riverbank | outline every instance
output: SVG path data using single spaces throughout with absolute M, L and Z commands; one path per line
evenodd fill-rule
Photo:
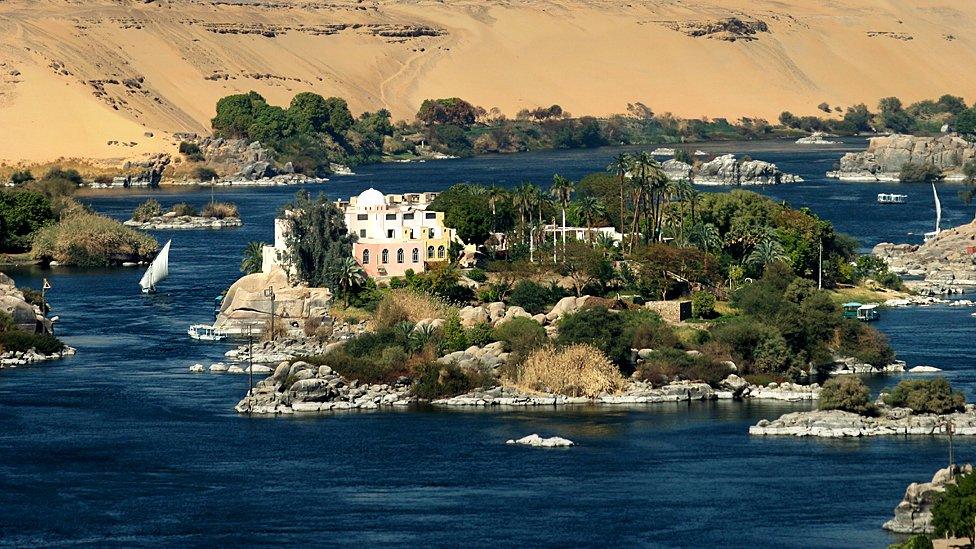
M 840 410 L 797 412 L 786 414 L 775 420 L 761 420 L 755 425 L 749 428 L 749 434 L 757 436 L 783 436 L 837 438 L 886 436 L 947 436 L 946 425 L 951 422 L 954 435 L 967 436 L 976 435 L 976 406 L 967 404 L 965 412 L 940 415 L 936 414 L 913 414 L 910 410 L 902 408 L 890 408 L 877 417 L 870 417 Z
M 195 216 L 178 216 L 171 212 L 161 216 L 153 217 L 144 221 L 128 220 L 123 223 L 127 227 L 143 230 L 182 230 L 205 229 L 219 229 L 243 226 L 242 220 L 238 217 L 228 217 L 224 218 Z

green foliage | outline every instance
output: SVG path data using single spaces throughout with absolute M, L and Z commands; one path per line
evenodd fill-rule
M 889 545 L 887 549 L 933 549 L 933 543 L 927 534 L 917 534 L 912 536 L 903 542 Z
M 16 171 L 11 174 L 10 182 L 14 185 L 18 185 L 17 186 L 25 184 L 34 180 L 34 177 L 30 170 L 19 170 L 21 171 Z
M 521 307 L 531 314 L 537 314 L 545 312 L 553 304 L 564 296 L 561 290 L 557 287 L 552 286 L 546 287 L 530 280 L 522 279 L 512 289 L 508 297 L 507 302 L 508 306 L 517 306 Z
M 428 99 L 423 101 L 416 116 L 417 120 L 426 125 L 434 125 L 445 124 L 463 127 L 473 125 L 479 114 L 478 109 L 463 99 L 454 97 L 443 99 Z
M 695 381 L 701 381 L 717 387 L 732 371 L 730 367 L 704 355 L 691 355 L 680 349 L 667 348 L 653 352 L 638 368 L 638 377 L 657 386 L 661 386 L 673 381 L 681 379 Z
M 246 275 L 261 272 L 263 263 L 263 247 L 267 244 L 263 242 L 252 241 L 247 244 L 244 251 L 240 269 L 242 273 Z
M 477 268 L 473 268 L 467 272 L 466 276 L 470 279 L 476 282 L 481 283 L 485 283 L 487 280 L 487 275 L 484 270 Z
M 706 291 L 699 291 L 692 294 L 692 307 L 693 315 L 697 318 L 705 319 L 712 318 L 715 314 L 716 297 L 713 293 Z
M 972 106 L 959 114 L 956 120 L 956 131 L 965 135 L 972 135 L 976 134 L 976 106 Z
M 65 347 L 61 341 L 52 335 L 48 334 L 38 334 L 17 330 L 7 330 L 0 333 L 0 346 L 4 351 L 23 352 L 33 349 L 42 354 L 51 354 L 61 352 Z
M 204 166 L 198 166 L 193 170 L 193 174 L 196 179 L 203 182 L 208 181 L 212 181 L 218 177 L 218 173 L 214 169 Z
M 196 208 L 189 204 L 185 202 L 181 202 L 173 205 L 170 210 L 178 216 L 188 216 L 193 217 L 198 215 Z
M 618 314 L 612 313 L 604 307 L 595 307 L 582 310 L 563 316 L 558 325 L 559 331 L 557 342 L 561 345 L 568 345 L 580 343 L 588 344 L 599 349 L 609 358 L 620 367 L 625 368 L 629 367 L 630 357 L 630 346 L 623 336 L 624 332 L 624 319 Z
M 897 290 L 904 290 L 904 284 L 900 277 L 890 271 L 887 263 L 882 259 L 871 254 L 857 256 L 852 273 L 852 282 L 859 283 L 866 279 L 870 279 L 874 280 L 886 288 Z
M 903 183 L 923 183 L 928 184 L 941 182 L 945 177 L 941 170 L 931 163 L 921 164 L 906 162 L 901 168 L 899 175 L 899 181 Z
M 494 341 L 494 331 L 492 325 L 485 323 L 479 323 L 465 331 L 465 338 L 468 344 L 480 347 L 482 347 Z
M 90 267 L 102 267 L 116 265 L 129 261 L 148 260 L 160 248 L 155 239 L 148 235 L 123 226 L 120 222 L 101 215 L 89 213 L 79 213 L 62 218 L 59 223 L 41 228 L 34 235 L 31 256 L 35 259 L 47 262 L 56 261 L 63 265 Z
M 839 376 L 830 379 L 823 384 L 818 405 L 820 410 L 841 410 L 861 414 L 871 411 L 874 407 L 870 401 L 870 391 L 860 378 L 853 376 Z
M 532 351 L 546 344 L 548 340 L 545 328 L 533 319 L 522 317 L 517 317 L 500 324 L 494 328 L 493 339 L 504 343 L 505 349 L 510 354 L 506 367 L 516 367 L 522 363 Z M 508 375 L 514 379 L 518 376 Z
M 342 212 L 321 193 L 313 201 L 308 191 L 299 191 L 296 195 L 295 200 L 284 209 L 293 213 L 287 217 L 290 225 L 286 242 L 288 248 L 286 261 L 295 268 L 298 279 L 312 287 L 327 287 L 337 293 L 340 289 L 336 275 L 342 262 L 352 254 L 352 237 L 348 234 Z
M 639 349 L 654 349 L 677 348 L 681 345 L 671 326 L 662 320 L 658 314 L 648 309 L 640 308 L 622 311 L 618 314 L 623 322 L 623 340 L 630 348 Z
M 162 215 L 162 208 L 159 202 L 151 198 L 140 204 L 133 210 L 132 219 L 139 222 L 145 222 L 152 218 Z
M 32 234 L 42 227 L 54 221 L 54 215 L 50 200 L 41 193 L 21 189 L 0 191 L 0 250 L 17 252 L 29 249 Z
M 473 372 L 464 370 L 453 364 L 444 365 L 436 363 L 428 363 L 418 369 L 416 381 L 412 389 L 414 395 L 419 398 L 431 400 L 441 398 L 447 398 L 463 394 L 477 388 L 487 388 L 495 384 L 490 375 Z
M 449 353 L 464 350 L 470 346 L 468 341 L 466 332 L 461 323 L 458 315 L 451 315 L 445 322 L 441 329 L 442 333 L 441 350 L 444 353 Z
M 886 366 L 894 361 L 895 355 L 885 335 L 876 329 L 854 319 L 844 319 L 840 324 L 840 352 L 845 355 L 854 357 L 861 361 L 877 367 Z
M 932 508 L 932 524 L 935 535 L 966 538 L 973 542 L 974 538 L 974 517 L 976 517 L 976 474 L 970 473 L 957 477 L 955 484 L 948 484 L 944 493 L 936 498 Z M 931 543 L 927 546 L 931 547 Z
M 509 224 L 502 225 L 500 229 L 497 221 L 492 214 L 489 195 L 483 191 L 484 187 L 478 187 L 467 184 L 458 184 L 439 194 L 429 206 L 430 210 L 444 212 L 444 222 L 446 226 L 456 229 L 459 237 L 466 243 L 475 244 L 481 244 L 486 241 L 493 230 L 501 230 L 508 228 Z
M 951 386 L 945 378 L 940 377 L 930 380 L 902 380 L 882 398 L 888 406 L 909 408 L 916 413 L 925 413 L 944 414 L 962 410 L 965 404 L 965 397 L 961 392 L 953 390 Z

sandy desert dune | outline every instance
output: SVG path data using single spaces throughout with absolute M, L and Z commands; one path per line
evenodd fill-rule
M 975 49 L 976 3 L 944 0 L 656 0 L 637 2 L 598 0 L 303 0 L 0 0 L 0 161 L 43 161 L 63 156 L 97 159 L 129 158 L 174 147 L 174 132 L 206 132 L 218 97 L 254 89 L 274 103 L 286 104 L 297 91 L 346 97 L 354 111 L 386 107 L 398 118 L 410 118 L 424 98 L 455 96 L 511 114 L 521 109 L 557 103 L 574 114 L 603 115 L 625 111 L 627 103 L 641 101 L 656 110 L 686 117 L 776 117 L 783 110 L 812 115 L 820 102 L 845 106 L 895 94 L 906 102 L 951 93 L 976 100 Z

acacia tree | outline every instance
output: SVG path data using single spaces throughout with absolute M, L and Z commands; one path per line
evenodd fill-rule
M 294 202 L 286 207 L 286 215 L 289 222 L 289 229 L 286 241 L 287 247 L 286 260 L 294 269 L 294 276 L 311 287 L 327 287 L 334 292 L 341 292 L 336 275 L 345 259 L 351 256 L 353 238 L 347 231 L 342 212 L 321 193 L 313 200 L 307 191 L 299 191 L 296 195 Z

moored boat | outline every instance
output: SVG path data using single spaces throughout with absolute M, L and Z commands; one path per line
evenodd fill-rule
M 877 196 L 877 202 L 880 204 L 903 204 L 907 203 L 908 196 L 903 194 L 887 193 L 879 193 Z
M 226 334 L 219 330 L 214 329 L 213 326 L 202 324 L 196 324 L 189 327 L 187 333 L 193 339 L 207 341 L 220 341 L 226 338 Z

